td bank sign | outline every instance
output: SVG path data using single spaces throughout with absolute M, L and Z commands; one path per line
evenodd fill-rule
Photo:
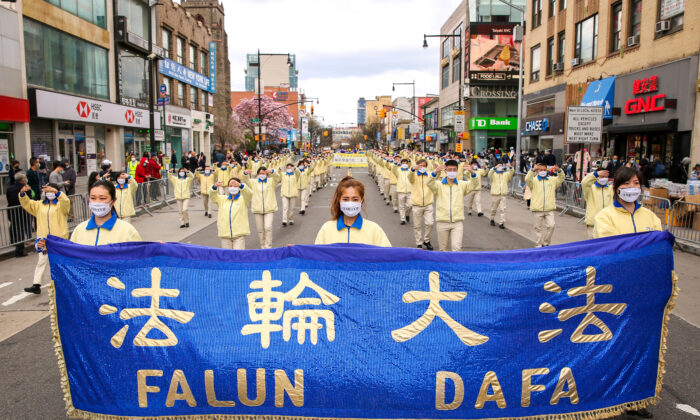
M 518 123 L 517 122 L 517 118 L 474 117 L 470 119 L 469 130 L 517 130 Z

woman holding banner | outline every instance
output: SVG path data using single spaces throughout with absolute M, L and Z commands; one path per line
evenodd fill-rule
M 373 222 L 364 219 L 360 213 L 364 204 L 364 197 L 365 189 L 363 184 L 351 177 L 345 177 L 339 183 L 334 194 L 331 204 L 332 219 L 324 224 L 318 233 L 315 241 L 316 245 L 340 243 L 355 243 L 387 247 L 391 247 L 391 243 L 380 226 Z
M 81 223 L 74 230 L 70 238 L 71 241 L 82 245 L 93 246 L 127 242 L 137 242 L 142 240 L 139 234 L 133 226 L 127 222 L 118 218 L 115 206 L 117 195 L 115 185 L 108 181 L 98 180 L 89 187 L 89 207 L 93 215 L 89 220 Z
M 595 219 L 594 234 L 596 238 L 633 233 L 662 230 L 660 219 L 650 210 L 643 207 L 637 202 L 641 194 L 642 175 L 637 169 L 630 167 L 622 167 L 616 171 L 613 186 L 613 203 L 599 212 Z

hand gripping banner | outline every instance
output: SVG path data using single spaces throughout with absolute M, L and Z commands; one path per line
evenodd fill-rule
M 357 246 L 296 246 L 267 250 L 234 251 L 179 244 L 135 243 L 88 247 L 52 237 L 47 241 L 53 282 L 51 318 L 68 414 L 93 419 L 153 418 L 282 419 L 479 419 L 512 418 L 583 419 L 611 417 L 626 409 L 644 407 L 657 401 L 661 390 L 668 315 L 676 296 L 671 234 L 651 232 L 535 249 L 497 252 L 441 253 L 410 249 Z

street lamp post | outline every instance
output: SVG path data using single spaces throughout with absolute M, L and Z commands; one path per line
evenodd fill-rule
M 262 122 L 261 99 L 262 94 L 261 81 L 261 76 L 262 68 L 260 48 L 257 52 L 257 59 L 258 75 L 257 79 L 258 95 L 258 137 L 259 141 L 257 142 L 256 147 L 260 150 L 260 144 L 262 141 Z M 264 54 L 267 55 L 287 55 L 287 64 L 290 68 L 292 65 L 291 58 L 289 53 L 284 54 Z

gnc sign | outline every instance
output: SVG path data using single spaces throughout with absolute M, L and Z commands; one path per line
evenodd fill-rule
M 666 94 L 655 94 L 656 95 L 634 98 L 626 101 L 624 109 L 626 115 L 631 115 L 643 113 L 661 111 L 665 110 L 665 102 Z M 658 91 L 658 85 L 659 77 L 655 75 L 648 78 L 636 80 L 633 85 L 633 94 L 637 95 L 654 92 Z

